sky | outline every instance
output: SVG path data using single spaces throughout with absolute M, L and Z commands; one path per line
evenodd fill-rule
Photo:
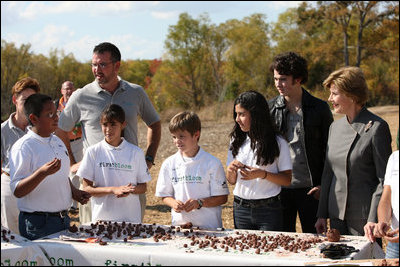
M 114 44 L 120 49 L 123 60 L 132 59 L 160 59 L 165 52 L 164 43 L 168 34 L 169 26 L 176 25 L 180 14 L 186 12 L 194 19 L 198 19 L 201 14 L 207 13 L 212 23 L 217 25 L 231 19 L 236 19 L 240 20 L 255 13 L 261 13 L 266 15 L 266 23 L 276 22 L 279 15 L 288 9 L 299 5 L 302 1 L 72 1 L 1 1 L 1 39 L 7 42 L 13 42 L 18 48 L 22 44 L 31 44 L 31 52 L 48 56 L 51 49 L 63 51 L 65 55 L 72 53 L 79 62 L 86 62 L 90 60 L 94 46 L 102 42 L 110 42 Z

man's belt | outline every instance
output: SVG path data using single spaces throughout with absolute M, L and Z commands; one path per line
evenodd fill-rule
M 70 142 L 71 142 L 81 139 L 81 137 L 77 137 L 79 138 L 71 139 L 70 138 Z

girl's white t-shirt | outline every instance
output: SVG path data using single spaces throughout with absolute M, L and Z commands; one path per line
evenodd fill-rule
M 152 179 L 147 168 L 143 151 L 138 147 L 130 143 L 123 139 L 122 143 L 117 147 L 112 146 L 104 140 L 86 149 L 85 154 L 78 170 L 77 175 L 93 182 L 93 186 L 98 187 L 103 187 L 122 186 L 130 183 L 135 186 L 139 183 L 146 183 Z M 92 216 L 92 221 L 102 220 L 113 221 L 123 221 L 137 223 L 141 223 L 141 210 L 138 194 L 129 194 L 128 196 L 118 198 L 113 194 L 109 194 L 104 196 L 91 198 Z
M 228 195 L 229 191 L 226 181 L 225 173 L 221 162 L 215 157 L 200 148 L 196 156 L 192 158 L 184 158 L 179 151 L 165 160 L 161 167 L 157 183 L 155 195 L 159 197 L 172 197 L 183 202 L 183 203 L 190 199 L 201 199 L 213 196 Z M 222 227 L 222 221 L 221 217 L 222 207 L 218 206 L 216 207 L 205 207 L 187 212 L 183 211 L 178 213 L 171 209 L 172 221 L 172 225 L 181 225 L 190 222 L 195 226 L 207 229 L 214 229 Z
M 397 150 L 392 153 L 388 160 L 385 176 L 384 185 L 390 186 L 391 190 L 391 200 L 392 212 L 391 227 L 393 230 L 399 228 L 399 151 Z
M 239 149 L 238 153 L 234 159 L 231 150 L 228 150 L 227 162 L 227 166 L 235 159 L 248 166 L 265 170 L 268 172 L 275 173 L 292 169 L 292 165 L 288 143 L 281 136 L 277 136 L 278 145 L 280 150 L 280 153 L 273 163 L 268 165 L 256 165 L 256 153 L 251 148 L 251 142 L 249 136 Z M 235 196 L 237 196 L 241 198 L 250 200 L 270 198 L 279 194 L 281 190 L 281 186 L 274 183 L 266 179 L 258 178 L 250 180 L 242 180 L 240 172 L 238 170 L 237 181 L 233 192 Z

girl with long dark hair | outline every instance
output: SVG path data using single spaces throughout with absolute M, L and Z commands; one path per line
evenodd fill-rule
M 279 231 L 282 224 L 282 214 L 279 196 L 282 187 L 290 184 L 292 166 L 288 144 L 278 133 L 271 119 L 267 101 L 263 95 L 255 91 L 248 91 L 239 95 L 235 100 L 233 114 L 235 124 L 230 135 L 231 139 L 227 161 L 227 179 L 230 184 L 235 185 L 234 192 L 234 224 L 236 229 L 245 229 Z

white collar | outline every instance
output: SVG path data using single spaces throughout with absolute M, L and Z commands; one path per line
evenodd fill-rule
M 16 112 L 13 112 L 10 116 L 8 120 L 9 125 L 11 130 L 13 128 L 20 130 L 18 131 L 21 131 L 27 133 L 27 131 L 28 125 L 25 129 L 25 131 L 15 125 L 13 121 L 13 118 L 16 114 Z
M 116 147 L 111 145 L 104 140 L 106 139 L 104 139 L 101 141 L 103 146 L 108 150 L 122 150 L 126 145 L 127 141 L 122 137 L 121 136 L 122 141 L 119 145 L 119 146 Z
M 180 151 L 177 152 L 179 156 L 180 161 L 183 163 L 188 163 L 196 161 L 201 157 L 204 151 L 200 146 L 199 149 L 197 153 L 194 157 L 184 157 Z M 184 160 L 186 159 L 191 159 L 189 160 Z
M 39 135 L 32 130 L 32 126 L 27 126 L 27 131 L 28 129 L 27 135 L 28 135 L 43 143 L 49 143 L 54 139 L 54 135 L 53 133 L 48 137 L 43 137 Z

